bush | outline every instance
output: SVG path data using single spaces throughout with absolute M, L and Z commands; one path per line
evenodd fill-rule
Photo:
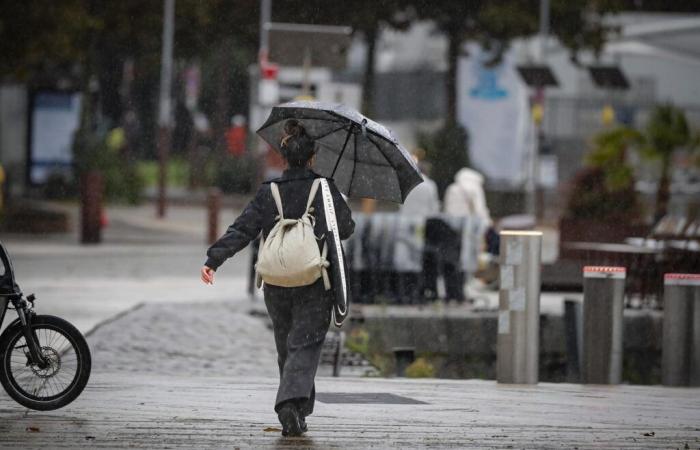
M 246 194 L 252 191 L 257 172 L 257 165 L 254 159 L 248 156 L 241 157 L 226 157 L 219 167 L 215 174 L 215 186 L 219 187 L 223 193 L 233 193 Z
M 369 344 L 369 333 L 365 330 L 361 328 L 354 328 L 349 334 L 346 340 L 345 345 L 350 351 L 362 354 L 366 356 L 369 354 L 368 348 Z
M 601 133 L 595 137 L 593 148 L 586 158 L 586 166 L 579 171 L 573 181 L 572 188 L 565 212 L 565 217 L 571 219 L 592 219 L 608 221 L 634 221 L 640 217 L 641 207 L 635 187 L 633 171 L 626 159 L 628 147 L 639 144 L 640 138 L 637 132 L 629 128 L 621 127 Z
M 461 168 L 470 166 L 468 151 L 468 135 L 466 130 L 460 125 L 455 123 L 453 124 L 447 124 L 433 134 L 420 134 L 418 137 L 418 143 L 425 151 L 425 158 L 432 168 L 431 173 L 431 178 L 436 182 L 440 198 L 442 199 L 447 188 L 453 181 L 455 175 Z
M 168 161 L 166 178 L 168 186 L 186 187 L 188 183 L 189 173 L 189 165 L 183 160 L 179 158 L 170 158 Z M 159 169 L 159 162 L 155 160 L 143 160 L 136 163 L 136 170 L 145 186 L 150 187 L 154 187 L 158 185 Z
M 74 147 L 74 154 L 77 177 L 79 181 L 81 175 L 93 170 L 99 171 L 104 176 L 104 198 L 109 201 L 123 201 L 134 204 L 140 200 L 144 184 L 143 179 L 132 162 L 126 160 L 119 151 L 108 144 L 110 135 L 101 135 L 97 133 L 80 130 L 76 135 L 76 139 Z
M 431 378 L 435 377 L 435 369 L 433 365 L 424 358 L 419 357 L 410 365 L 406 369 L 405 373 L 406 377 L 411 378 Z
M 614 189 L 610 188 L 606 182 L 606 173 L 604 169 L 599 167 L 587 167 L 579 171 L 574 179 L 565 214 L 566 218 L 575 219 L 594 219 L 604 221 L 633 221 L 640 217 L 640 205 L 637 194 L 632 184 Z

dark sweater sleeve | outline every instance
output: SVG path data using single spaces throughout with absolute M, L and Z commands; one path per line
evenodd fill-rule
M 263 185 L 258 191 L 255 198 L 250 202 L 233 224 L 229 226 L 225 234 L 210 247 L 207 252 L 207 260 L 205 265 L 215 270 L 220 266 L 228 259 L 244 248 L 253 240 L 258 236 L 262 228 L 263 208 L 267 185 Z
M 335 207 L 339 236 L 341 240 L 348 239 L 353 234 L 355 226 L 352 216 L 351 211 L 343 197 L 333 181 L 334 180 L 329 180 L 329 185 L 334 202 L 334 207 Z

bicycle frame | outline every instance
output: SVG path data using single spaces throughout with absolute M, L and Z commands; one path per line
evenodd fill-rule
M 0 279 L 0 328 L 2 325 L 7 311 L 11 303 L 18 315 L 18 319 L 12 322 L 9 326 L 13 326 L 17 322 L 22 323 L 23 333 L 28 346 L 30 363 L 35 364 L 43 369 L 47 364 L 38 343 L 39 342 L 31 325 L 32 319 L 34 315 L 33 306 L 35 298 L 33 294 L 25 298 L 19 287 L 15 282 L 13 266 L 4 245 L 0 241 L 0 261 L 4 267 L 4 272 Z

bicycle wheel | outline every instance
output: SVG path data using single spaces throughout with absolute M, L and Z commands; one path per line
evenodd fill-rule
M 91 367 L 91 355 L 85 339 L 75 327 L 63 319 L 52 316 L 35 316 L 32 320 L 32 327 L 37 337 L 39 346 L 48 363 L 48 367 L 42 368 L 30 363 L 29 352 L 21 324 L 17 324 L 4 331 L 0 339 L 1 362 L 0 381 L 10 397 L 27 408 L 44 411 L 58 409 L 72 402 L 83 390 L 89 379 Z

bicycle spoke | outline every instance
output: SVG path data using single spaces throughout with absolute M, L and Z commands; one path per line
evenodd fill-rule
M 40 327 L 35 327 L 34 332 L 36 336 L 38 345 L 48 365 L 42 368 L 37 365 L 27 364 L 30 360 L 27 342 L 25 336 L 18 336 L 12 348 L 7 354 L 10 374 L 16 386 L 27 395 L 39 399 L 48 399 L 57 397 L 65 393 L 78 378 L 81 360 L 74 343 L 62 332 L 52 328 Z

